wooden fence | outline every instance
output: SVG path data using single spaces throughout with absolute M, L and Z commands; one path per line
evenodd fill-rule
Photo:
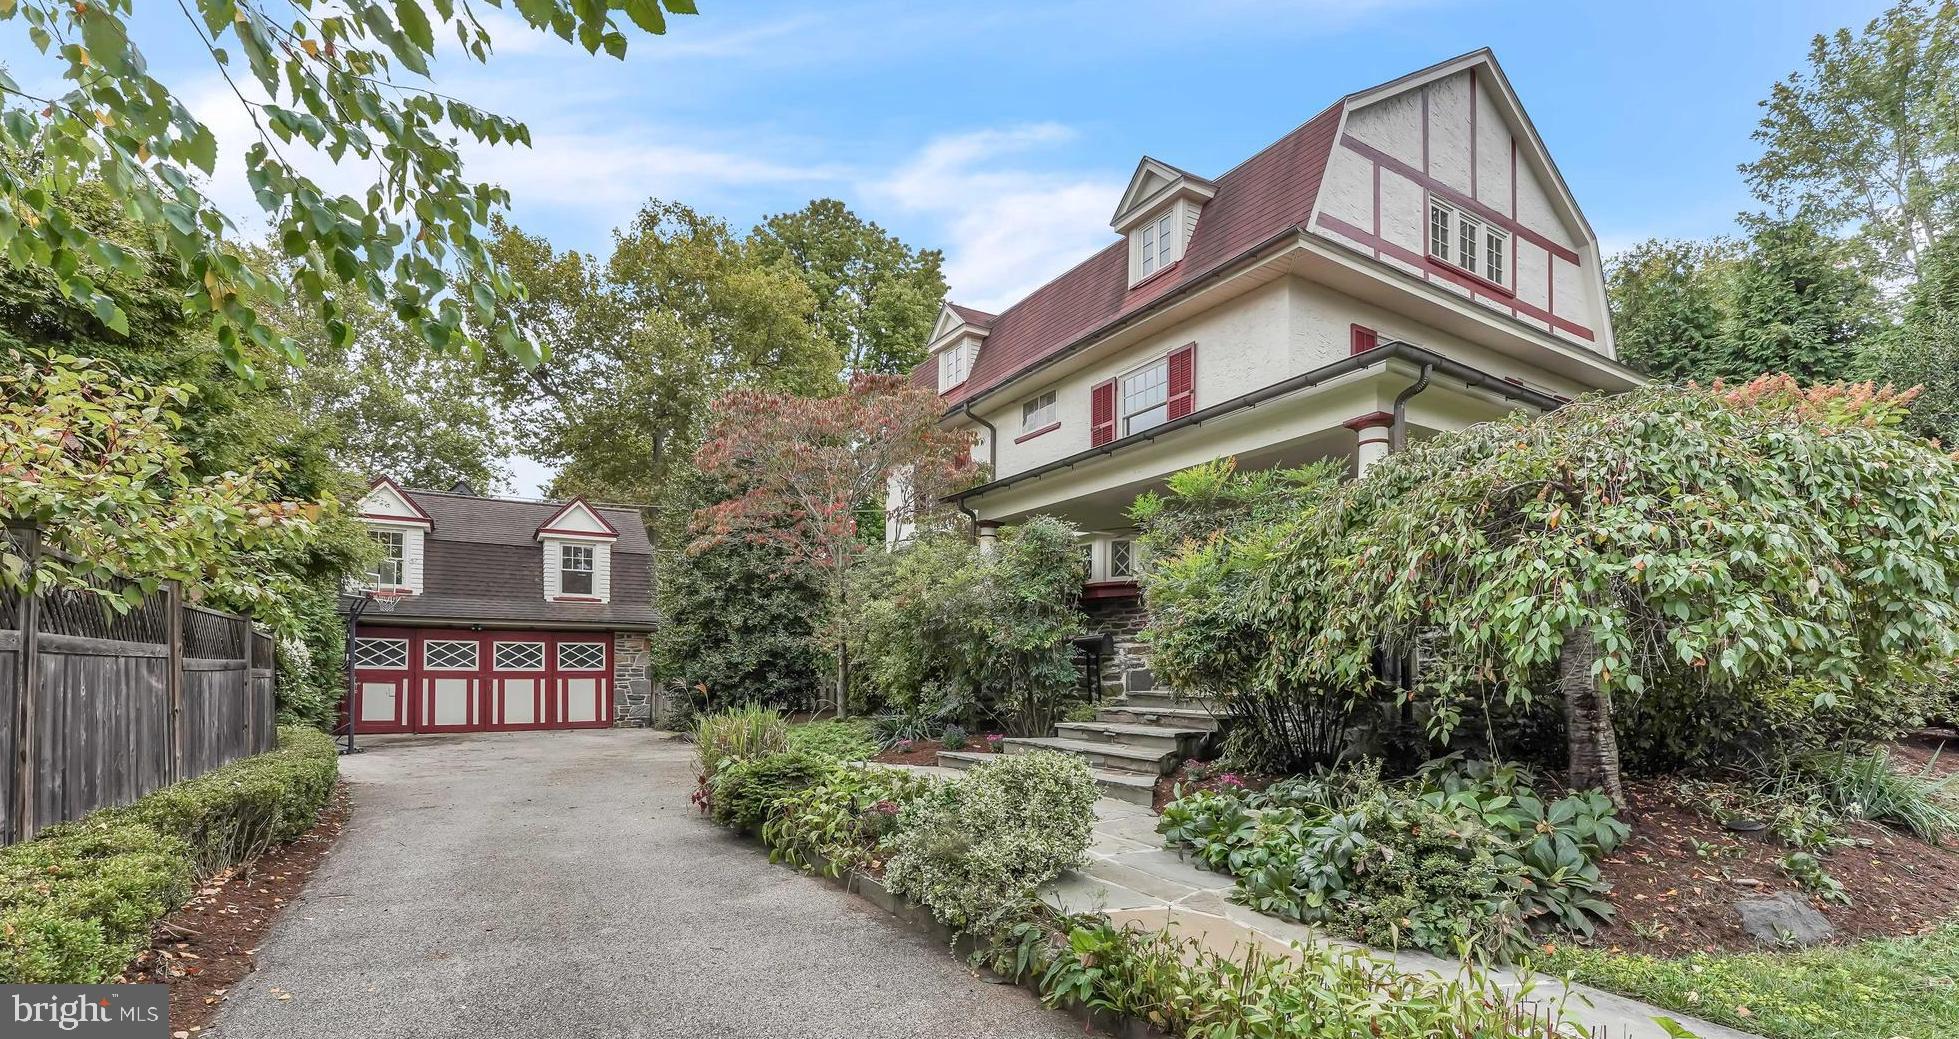
M 111 612 L 96 592 L 52 588 L 37 596 L 0 594 L 0 763 L 0 846 L 29 838 L 50 825 L 78 818 L 100 807 L 130 803 L 155 789 L 276 746 L 273 643 L 246 618 L 185 603 L 175 583 L 167 583 L 127 612 Z M 16 551 L 31 559 L 47 551 L 30 530 L 7 531 Z M 128 583 L 116 581 L 101 591 L 120 595 Z

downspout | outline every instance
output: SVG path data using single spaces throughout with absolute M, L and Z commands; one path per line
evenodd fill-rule
M 1390 439 L 1390 453 L 1399 453 L 1405 448 L 1406 436 L 1406 406 L 1409 400 L 1420 394 L 1428 388 L 1433 370 L 1433 364 L 1424 363 L 1415 382 L 1398 394 L 1393 403 Z
M 972 408 L 972 403 L 969 399 L 961 405 L 961 413 L 967 419 L 984 427 L 987 432 L 988 454 L 988 474 L 990 480 L 997 471 L 997 456 L 998 430 L 993 424 L 976 414 Z M 956 502 L 958 510 L 969 519 L 969 543 L 977 545 L 979 518 L 976 510 L 968 506 L 964 498 L 958 498 Z

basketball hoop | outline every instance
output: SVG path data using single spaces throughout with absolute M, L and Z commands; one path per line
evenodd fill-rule
M 398 588 L 376 588 L 367 590 L 366 595 L 369 601 L 369 606 L 374 610 L 381 613 L 392 613 L 401 600 L 409 594 L 407 590 Z

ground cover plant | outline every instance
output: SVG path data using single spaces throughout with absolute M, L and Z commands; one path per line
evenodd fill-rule
M 1959 977 L 1959 924 L 1947 924 L 1923 936 L 1880 939 L 1845 947 L 1823 947 L 1797 952 L 1699 954 L 1672 959 L 1580 948 L 1562 949 L 1545 963 L 1545 969 L 1573 974 L 1577 980 L 1775 1039 L 1932 1039 L 1959 1034 L 1959 999 L 1954 996 Z
M 283 728 L 279 748 L 154 792 L 130 806 L 100 810 L 77 822 L 52 827 L 37 838 L 0 851 L 0 983 L 86 984 L 114 977 L 150 940 L 151 926 L 186 899 L 201 876 L 254 856 L 271 844 L 291 839 L 311 827 L 332 791 L 338 764 L 333 740 L 315 729 Z
M 761 832 L 773 859 L 837 878 L 857 869 L 879 875 L 890 852 L 887 841 L 897 833 L 899 815 L 907 806 L 933 795 L 941 782 L 906 770 L 846 765 L 833 766 L 813 787 L 781 798 Z
M 1173 932 L 1118 928 L 1097 917 L 1065 922 L 1059 929 L 1033 923 L 1022 926 L 1011 969 L 1037 977 L 1039 990 L 1050 1005 L 1079 1004 L 1097 1012 L 1146 1023 L 1170 1035 L 1198 1039 L 1306 1035 L 1328 1039 L 1440 1039 L 1473 1036 L 1483 1039 L 1558 1039 L 1571 1034 L 1562 1020 L 1562 999 L 1552 999 L 1543 1007 L 1525 1006 L 1535 995 L 1529 984 L 1518 991 L 1501 986 L 1471 964 L 1449 978 L 1403 972 L 1390 961 L 1361 951 L 1324 945 L 1294 946 L 1286 956 L 1255 950 L 1229 957 Z
M 872 726 L 865 720 L 853 719 L 809 722 L 791 727 L 787 733 L 790 748 L 840 761 L 861 761 L 877 753 L 880 747 Z
M 1550 932 L 1585 934 L 1614 913 L 1598 865 L 1628 834 L 1608 801 L 1593 791 L 1551 800 L 1540 796 L 1518 768 L 1452 760 L 1436 763 L 1406 783 L 1383 783 L 1377 764 L 1277 782 L 1266 789 L 1225 788 L 1200 791 L 1167 805 L 1158 828 L 1170 848 L 1191 854 L 1202 866 L 1235 877 L 1234 899 L 1272 916 L 1330 927 L 1343 936 L 1383 948 L 1415 947 L 1450 956 L 1471 948 L 1505 959 L 1529 952 Z

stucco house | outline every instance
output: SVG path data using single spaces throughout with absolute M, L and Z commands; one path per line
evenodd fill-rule
M 1113 210 L 1110 245 L 997 314 L 946 302 L 914 382 L 940 392 L 947 423 L 977 433 L 976 459 L 993 467 L 990 481 L 957 497 L 983 540 L 1036 513 L 1061 516 L 1092 532 L 1086 605 L 1098 629 L 1112 636 L 1117 669 L 1143 668 L 1131 638 L 1146 618 L 1134 578 L 1140 559 L 1125 509 L 1172 472 L 1226 455 L 1252 468 L 1344 457 L 1357 474 L 1402 443 L 1523 409 L 1543 411 L 1588 391 L 1621 391 L 1641 380 L 1616 361 L 1597 238 L 1493 54 L 1485 48 L 1346 96 L 1227 172 L 1207 176 L 1144 156 Z M 895 541 L 909 532 L 894 518 L 886 533 Z
M 375 480 L 360 504 L 359 514 L 384 554 L 359 590 L 381 599 L 362 608 L 351 647 L 354 669 L 354 720 L 360 733 L 472 731 L 599 727 L 647 718 L 651 707 L 647 639 L 655 624 L 651 598 L 651 548 L 641 516 L 630 508 L 596 506 L 581 499 L 555 502 L 484 497 L 460 485 L 448 491 L 408 489 L 385 477 Z

